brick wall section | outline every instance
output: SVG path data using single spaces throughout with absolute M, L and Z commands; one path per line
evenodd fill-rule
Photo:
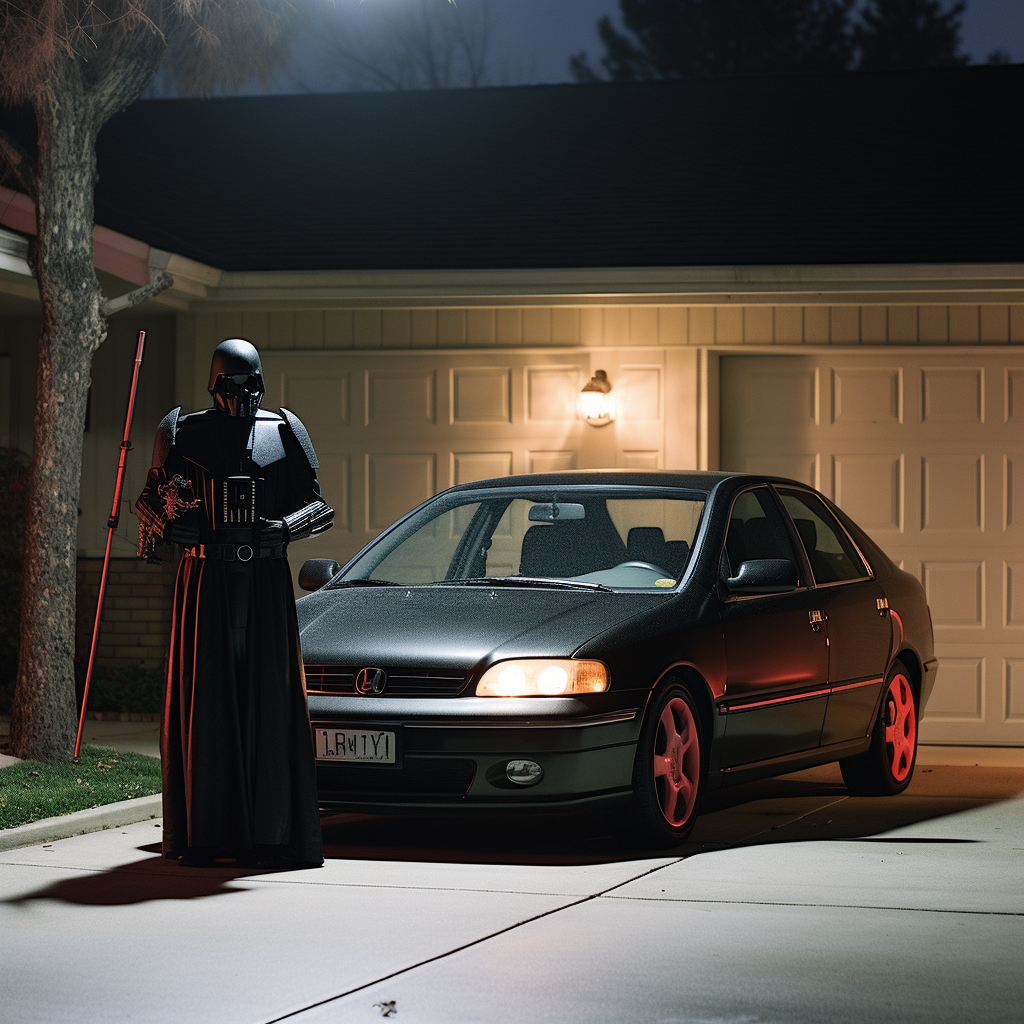
M 111 559 L 109 570 L 96 661 L 97 667 L 124 667 L 163 668 L 170 634 L 172 602 L 176 563 L 150 565 L 139 559 Z M 103 559 L 81 558 L 77 564 L 76 657 L 84 664 L 88 658 Z

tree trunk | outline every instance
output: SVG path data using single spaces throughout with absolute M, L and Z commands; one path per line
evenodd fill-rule
M 26 516 L 19 661 L 11 726 L 11 750 L 16 756 L 41 760 L 69 760 L 73 752 L 77 725 L 74 670 L 75 606 L 78 509 L 85 416 L 93 353 L 106 337 L 106 324 L 99 310 L 103 297 L 94 268 L 93 200 L 96 171 L 95 142 L 99 125 L 75 65 L 52 85 L 51 97 L 36 104 L 39 141 L 37 176 L 37 231 L 31 259 L 40 291 L 43 318 L 39 347 L 32 462 Z

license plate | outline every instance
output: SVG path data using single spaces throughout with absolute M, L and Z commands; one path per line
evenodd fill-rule
M 319 759 L 363 763 L 395 764 L 397 751 L 395 732 L 370 729 L 314 727 L 315 756 Z

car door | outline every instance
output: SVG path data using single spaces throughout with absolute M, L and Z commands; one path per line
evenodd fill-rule
M 827 703 L 828 645 L 816 592 L 802 578 L 796 590 L 779 594 L 747 595 L 730 594 L 721 603 L 720 611 L 727 663 L 725 695 L 718 705 L 726 720 L 721 767 L 751 764 L 818 746 Z M 734 501 L 722 559 L 724 577 L 736 574 L 742 561 L 765 558 L 789 558 L 805 574 L 783 514 L 767 485 L 744 490 Z
M 798 488 L 777 487 L 777 491 L 798 532 L 810 563 L 818 606 L 823 610 L 828 641 L 828 679 L 830 690 L 821 739 L 822 746 L 864 737 L 870 728 L 892 646 L 892 628 L 882 590 L 873 577 L 870 567 L 844 528 L 817 494 Z

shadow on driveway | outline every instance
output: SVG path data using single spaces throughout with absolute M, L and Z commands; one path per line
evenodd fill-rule
M 837 765 L 828 765 L 777 778 L 740 785 L 709 794 L 690 840 L 669 851 L 635 847 L 620 838 L 612 815 L 516 816 L 478 813 L 443 816 L 375 816 L 336 814 L 323 818 L 325 848 L 328 858 L 389 861 L 558 865 L 584 865 L 670 856 L 683 857 L 706 851 L 769 843 L 844 839 L 865 841 L 884 832 L 1004 800 L 1024 791 L 1024 768 L 918 766 L 913 782 L 903 794 L 888 798 L 849 797 Z
M 79 876 L 62 880 L 44 888 L 0 902 L 10 905 L 24 904 L 37 900 L 52 900 L 65 903 L 94 906 L 122 906 L 157 900 L 190 900 L 214 896 L 244 893 L 249 887 L 235 883 L 242 879 L 278 873 L 274 870 L 238 866 L 230 862 L 201 867 L 188 867 L 162 857 L 160 843 L 137 848 L 150 856 L 100 872 L 84 872 Z
M 427 817 L 332 814 L 323 818 L 325 851 L 329 861 L 366 860 L 463 864 L 584 865 L 697 855 L 702 852 L 769 843 L 826 840 L 881 842 L 878 834 L 1008 799 L 1024 790 L 1024 768 L 958 767 L 919 767 L 910 788 L 893 798 L 850 798 L 837 768 L 831 765 L 711 793 L 689 841 L 671 850 L 638 849 L 621 838 L 610 816 L 515 816 L 478 813 Z M 16 905 L 42 899 L 91 906 L 129 905 L 156 900 L 187 900 L 246 892 L 242 880 L 271 872 L 228 864 L 193 869 L 161 858 L 159 843 L 139 848 L 150 856 L 100 872 L 89 871 L 4 902 Z M 925 843 L 962 843 L 976 840 L 936 836 L 899 841 Z

